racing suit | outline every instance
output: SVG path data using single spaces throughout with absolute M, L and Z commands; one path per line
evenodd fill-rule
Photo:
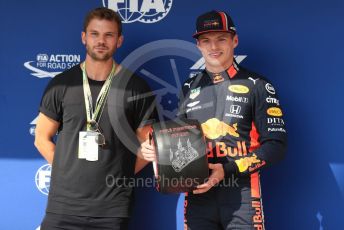
M 233 62 L 232 66 L 224 72 L 217 74 L 210 73 L 206 70 L 187 80 L 183 86 L 179 109 L 179 116 L 191 119 L 197 119 L 201 124 L 206 141 L 209 163 L 223 163 L 225 174 L 225 179 L 205 193 L 201 194 L 186 194 L 185 201 L 185 226 L 190 230 L 211 229 L 264 229 L 264 218 L 261 198 L 259 170 L 282 159 L 286 150 L 286 130 L 281 107 L 274 87 L 265 78 L 247 70 Z

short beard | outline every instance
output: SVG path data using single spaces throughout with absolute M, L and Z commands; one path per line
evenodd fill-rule
M 112 52 L 107 52 L 105 53 L 101 56 L 98 55 L 94 52 L 93 52 L 91 47 L 86 43 L 86 50 L 88 55 L 93 59 L 97 61 L 106 61 L 112 58 Z

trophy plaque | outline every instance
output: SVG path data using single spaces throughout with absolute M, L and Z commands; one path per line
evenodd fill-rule
M 197 120 L 183 119 L 178 119 L 165 122 L 156 123 L 152 125 L 153 130 L 151 137 L 156 149 L 157 161 L 153 163 L 155 175 L 157 180 L 157 190 L 163 193 L 172 193 L 189 192 L 195 189 L 196 186 L 204 183 L 209 175 L 208 162 L 207 158 L 205 141 L 201 127 Z

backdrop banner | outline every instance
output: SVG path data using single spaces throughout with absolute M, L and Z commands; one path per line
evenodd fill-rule
M 80 40 L 85 14 L 93 8 L 103 6 L 117 11 L 123 20 L 124 45 L 117 50 L 115 57 L 117 61 L 146 80 L 156 96 L 159 119 L 170 120 L 176 116 L 180 90 L 184 81 L 204 69 L 204 61 L 192 36 L 195 32 L 195 23 L 197 16 L 212 9 L 225 11 L 233 18 L 239 38 L 239 44 L 235 51 L 236 61 L 241 65 L 268 78 L 279 92 L 279 98 L 285 114 L 284 118 L 288 131 L 288 150 L 285 160 L 262 171 L 262 189 L 266 229 L 342 229 L 341 219 L 344 215 L 344 153 L 340 145 L 343 132 L 343 73 L 337 69 L 343 67 L 344 39 L 344 2 L 336 0 L 298 1 L 203 0 L 184 1 L 180 0 L 95 0 L 89 1 L 75 0 L 45 1 L 41 0 L 25 1 L 14 0 L 10 1 L 0 0 L 0 25 L 1 29 L 0 74 L 0 186 L 0 229 L 38 229 L 45 212 L 50 183 L 51 168 L 34 147 L 34 133 L 40 101 L 44 90 L 50 79 L 84 60 L 85 48 Z M 162 194 L 156 191 L 154 182 L 136 185 L 134 210 L 129 229 L 150 229 L 183 230 L 184 196 L 177 194 Z M 151 164 L 136 176 L 147 182 L 154 177 Z

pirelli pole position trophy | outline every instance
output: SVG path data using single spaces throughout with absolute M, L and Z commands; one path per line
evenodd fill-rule
M 153 124 L 152 131 L 151 140 L 155 146 L 157 157 L 157 161 L 153 163 L 154 170 L 157 181 L 157 190 L 163 193 L 167 193 L 188 192 L 193 190 L 198 185 L 203 184 L 209 175 L 205 141 L 201 127 L 197 120 L 192 120 L 184 119 L 182 120 L 175 120 Z

